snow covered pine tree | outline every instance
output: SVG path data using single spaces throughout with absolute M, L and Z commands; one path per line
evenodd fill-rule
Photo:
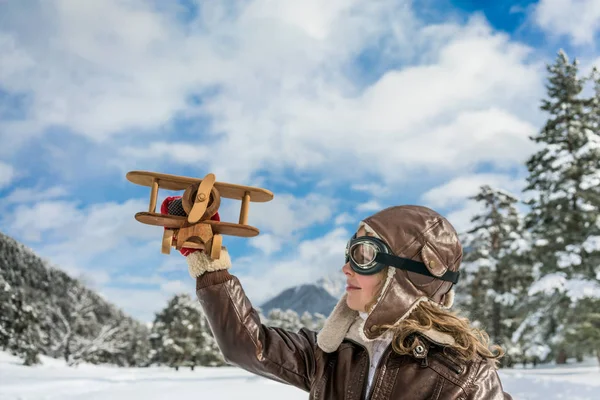
M 532 209 L 526 219 L 526 227 L 531 229 L 534 240 L 533 256 L 535 281 L 529 291 L 531 298 L 529 316 L 517 333 L 517 337 L 529 341 L 530 346 L 539 348 L 540 359 L 552 354 L 558 363 L 565 363 L 568 356 L 581 356 L 595 354 L 600 358 L 600 344 L 596 338 L 595 343 L 588 335 L 589 330 L 581 321 L 590 321 L 600 308 L 600 134 L 598 128 L 599 111 L 598 106 L 600 92 L 596 90 L 589 99 L 582 95 L 586 84 L 592 77 L 579 78 L 577 59 L 570 63 L 566 54 L 560 50 L 554 64 L 548 66 L 549 80 L 547 87 L 548 99 L 544 100 L 541 109 L 549 113 L 550 117 L 540 133 L 531 139 L 544 146 L 527 161 L 529 174 L 525 191 L 533 193 L 527 203 Z
M 115 364 L 121 366 L 136 366 L 147 365 L 148 345 L 147 329 L 143 324 L 127 316 L 119 309 L 88 288 L 80 281 L 71 277 L 38 256 L 29 248 L 0 232 L 0 346 L 23 358 L 26 365 L 38 362 L 37 354 L 57 358 L 62 358 L 72 365 L 83 362 Z
M 293 310 L 289 309 L 284 311 L 278 308 L 270 310 L 267 316 L 267 325 L 273 327 L 280 328 L 296 332 L 302 328 L 303 324 L 300 318 L 297 313 Z
M 224 364 L 217 345 L 212 337 L 199 303 L 191 298 L 188 294 L 180 294 L 173 297 L 162 311 L 157 314 L 151 331 L 152 363 L 167 365 L 177 369 L 184 366 L 194 367 L 198 365 L 211 366 L 218 366 Z
M 530 243 L 527 233 L 523 227 L 524 223 L 515 206 L 519 200 L 507 192 L 485 185 L 480 188 L 479 194 L 469 198 L 482 204 L 482 212 L 471 219 L 473 227 L 462 236 L 465 246 L 465 255 L 463 261 L 465 275 L 459 285 L 468 296 L 456 303 L 463 308 L 473 322 L 486 330 L 489 334 L 492 342 L 502 346 L 509 356 L 502 359 L 502 366 L 510 365 L 521 358 L 522 352 L 519 346 L 511 341 L 511 337 L 524 318 L 527 291 L 531 282 L 531 264 L 527 257 L 529 253 Z

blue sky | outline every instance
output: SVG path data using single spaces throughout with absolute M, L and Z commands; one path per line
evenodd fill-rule
M 251 205 L 249 222 L 262 232 L 254 239 L 224 238 L 234 261 L 232 272 L 239 276 L 251 300 L 258 304 L 289 286 L 340 272 L 345 242 L 362 218 L 388 205 L 413 203 L 430 206 L 448 217 L 462 231 L 478 206 L 466 200 L 484 182 L 519 194 L 525 174 L 522 162 L 536 149 L 527 137 L 539 130 L 545 119 L 537 107 L 544 94 L 545 66 L 561 47 L 586 70 L 599 63 L 600 8 L 595 1 L 427 1 L 423 2 L 348 0 L 186 2 L 128 1 L 77 2 L 65 1 L 0 2 L 0 231 L 26 244 L 53 264 L 80 278 L 130 314 L 149 322 L 173 293 L 195 291 L 184 260 L 176 251 L 169 256 L 160 254 L 161 228 L 140 224 L 132 216 L 147 208 L 148 190 L 125 180 L 127 170 L 146 170 L 200 177 L 213 171 L 219 181 L 266 187 L 276 195 L 271 203 Z M 239 203 L 224 200 L 220 213 L 225 220 L 237 220 Z M 160 200 L 173 193 L 160 192 Z

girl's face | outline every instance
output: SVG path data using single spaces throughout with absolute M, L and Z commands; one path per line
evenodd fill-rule
M 350 309 L 363 312 L 367 312 L 366 306 L 373 300 L 383 282 L 384 276 L 386 276 L 386 269 L 379 273 L 372 275 L 361 275 L 353 271 L 349 263 L 347 263 L 342 267 L 342 272 L 346 275 L 347 283 L 347 296 L 346 303 Z M 372 236 L 371 234 L 367 234 L 364 228 L 362 226 L 357 232 L 357 237 L 364 236 Z

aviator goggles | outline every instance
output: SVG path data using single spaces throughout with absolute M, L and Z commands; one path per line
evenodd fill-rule
M 345 257 L 346 263 L 350 263 L 351 268 L 357 273 L 363 275 L 371 275 L 376 273 L 388 266 L 390 266 L 457 284 L 460 273 L 449 270 L 440 277 L 431 274 L 424 263 L 401 257 L 394 255 L 388 245 L 383 241 L 375 237 L 365 236 L 357 237 L 356 232 L 346 245 Z

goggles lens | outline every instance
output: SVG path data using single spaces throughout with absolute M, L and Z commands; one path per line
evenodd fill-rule
M 354 236 L 348 243 L 346 247 L 346 262 L 352 260 L 352 264 L 361 269 L 367 270 L 373 268 L 374 266 L 376 256 L 379 250 L 377 246 L 370 242 L 369 239 L 356 239 Z
M 366 267 L 370 265 L 375 259 L 377 253 L 377 249 L 372 245 L 368 243 L 358 243 L 351 246 L 349 251 L 351 259 L 360 267 Z

